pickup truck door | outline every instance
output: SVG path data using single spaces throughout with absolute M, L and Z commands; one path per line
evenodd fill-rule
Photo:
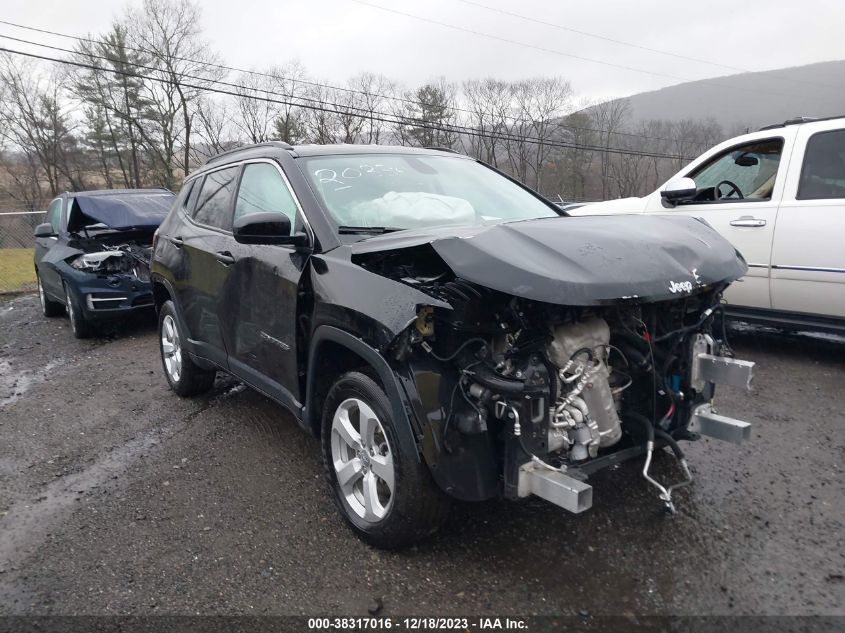
M 801 125 L 798 132 L 783 200 L 779 209 L 773 244 L 771 289 L 772 307 L 779 311 L 806 313 L 845 319 L 845 130 L 834 123 Z
M 743 278 L 729 287 L 725 294 L 726 300 L 733 305 L 769 309 L 771 305 L 769 282 L 772 244 L 779 201 L 783 191 L 786 177 L 791 138 L 782 136 L 780 132 L 770 136 L 732 146 L 717 153 L 703 163 L 699 163 L 677 177 L 685 176 L 695 180 L 698 192 L 694 200 L 667 208 L 658 191 L 649 198 L 648 213 L 679 214 L 702 218 L 732 243 L 747 261 L 750 270 Z

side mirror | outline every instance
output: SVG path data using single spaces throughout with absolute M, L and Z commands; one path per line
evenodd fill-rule
M 52 237 L 56 235 L 50 223 L 43 223 L 36 226 L 34 232 L 34 236 L 37 238 Z
M 286 215 L 278 213 L 263 212 L 250 214 L 238 218 L 233 225 L 233 236 L 238 243 L 250 244 L 283 245 L 293 245 L 299 247 L 308 245 L 308 236 L 303 233 L 291 234 L 291 219 Z
M 673 203 L 677 201 L 694 197 L 697 191 L 696 183 L 693 179 L 686 177 L 682 177 L 670 180 L 660 193 L 661 197 L 665 200 Z

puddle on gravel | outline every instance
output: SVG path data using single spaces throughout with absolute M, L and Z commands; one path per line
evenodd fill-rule
M 67 475 L 40 489 L 37 497 L 13 504 L 0 519 L 0 570 L 15 566 L 27 555 L 30 548 L 43 541 L 51 527 L 51 519 L 56 515 L 74 506 L 82 496 L 107 487 L 139 457 L 160 443 L 170 434 L 171 430 L 153 429 L 142 436 L 134 439 L 105 455 L 79 472 Z
M 15 371 L 13 363 L 7 360 L 0 361 L 0 408 L 12 404 L 21 398 L 33 387 L 45 381 L 55 369 L 63 365 L 66 361 L 62 359 L 58 359 L 49 362 L 40 369 L 24 369 Z

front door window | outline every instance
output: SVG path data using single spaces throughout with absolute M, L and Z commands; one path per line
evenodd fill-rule
M 718 155 L 689 175 L 695 181 L 698 194 L 688 204 L 745 200 L 767 200 L 771 198 L 783 149 L 783 138 L 758 141 L 734 147 Z

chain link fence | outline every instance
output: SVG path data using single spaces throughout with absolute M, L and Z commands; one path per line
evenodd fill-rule
M 12 293 L 31 291 L 36 289 L 36 282 L 33 261 L 34 239 L 34 230 L 36 226 L 44 221 L 45 211 L 32 211 L 30 212 L 0 212 L 0 295 Z

